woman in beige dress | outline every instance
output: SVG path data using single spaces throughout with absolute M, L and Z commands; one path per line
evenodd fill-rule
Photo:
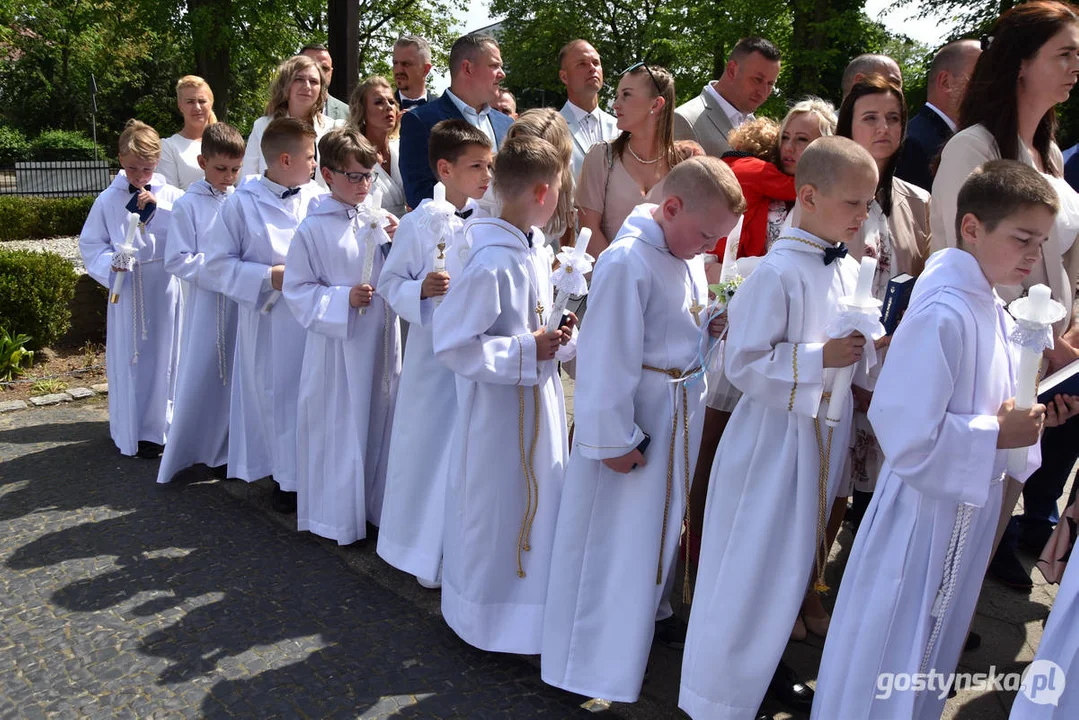
M 675 101 L 675 88 L 673 76 L 662 67 L 640 63 L 628 69 L 620 80 L 613 108 L 620 134 L 614 141 L 595 144 L 585 156 L 576 193 L 580 225 L 593 231 L 587 251 L 595 258 L 606 249 L 633 208 L 646 200 L 646 195 L 656 187 L 678 161 L 673 134 Z

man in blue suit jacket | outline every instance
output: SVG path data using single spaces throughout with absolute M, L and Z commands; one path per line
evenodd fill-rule
M 402 115 L 400 135 L 400 155 L 399 164 L 408 206 L 415 209 L 423 198 L 431 198 L 436 180 L 429 162 L 428 145 L 430 131 L 435 124 L 445 119 L 462 119 L 485 132 L 497 149 L 512 124 L 512 119 L 500 112 L 491 110 L 491 105 L 498 100 L 501 81 L 505 78 L 498 43 L 492 36 L 472 34 L 459 38 L 453 45 L 450 52 L 450 87 L 436 100 L 417 107 Z
M 960 109 L 967 85 L 981 51 L 980 44 L 973 40 L 960 40 L 948 44 L 939 50 L 931 64 L 928 76 L 927 101 L 918 114 L 909 120 L 895 176 L 931 192 L 935 169 L 933 164 L 946 143 L 956 131 Z

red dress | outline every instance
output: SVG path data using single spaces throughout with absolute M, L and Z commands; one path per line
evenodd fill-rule
M 738 257 L 763 256 L 767 249 L 767 222 L 770 203 L 774 201 L 793 202 L 796 198 L 794 176 L 783 173 L 772 163 L 753 157 L 742 157 L 731 155 L 722 158 L 731 168 L 740 184 L 747 203 L 739 244 Z M 722 261 L 726 245 L 726 238 L 722 238 L 712 252 Z

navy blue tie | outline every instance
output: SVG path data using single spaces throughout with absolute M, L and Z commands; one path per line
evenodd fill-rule
M 834 247 L 824 248 L 824 252 L 823 261 L 825 265 L 829 265 L 837 259 L 839 258 L 846 257 L 848 253 L 847 247 L 842 242 Z
M 281 193 L 281 199 L 286 199 L 299 193 L 301 188 L 299 186 L 294 188 L 289 188 Z
M 409 99 L 402 96 L 399 97 L 401 110 L 407 110 L 411 108 L 425 104 L 427 102 L 426 98 L 416 99 Z
M 456 216 L 462 219 L 468 219 L 473 212 L 472 208 L 466 210 L 460 211 L 455 211 Z

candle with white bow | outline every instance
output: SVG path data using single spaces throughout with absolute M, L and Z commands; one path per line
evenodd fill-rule
M 721 267 L 720 279 L 720 283 L 733 281 L 738 274 L 736 261 L 737 259 L 737 254 L 744 217 L 740 217 L 735 227 L 728 236 Z
M 133 256 L 136 251 L 134 244 L 134 239 L 138 229 L 140 218 L 137 213 L 128 213 L 128 223 L 123 243 L 115 249 L 115 252 L 121 253 L 128 256 Z M 119 303 L 120 295 L 127 272 L 120 271 L 115 273 L 111 290 L 110 301 L 113 305 Z
M 1061 303 L 1052 300 L 1050 288 L 1042 283 L 1029 288 L 1027 296 L 1013 301 L 1007 309 L 1016 321 L 1016 327 L 1010 338 L 1020 347 L 1020 352 L 1015 401 L 1015 409 L 1028 410 L 1037 402 L 1037 384 L 1043 351 L 1053 346 L 1052 324 L 1062 319 L 1067 311 Z M 1007 473 L 1017 478 L 1027 467 L 1028 448 L 1014 448 L 1008 451 Z
M 548 319 L 546 328 L 550 333 L 559 328 L 570 296 L 581 296 L 587 294 L 588 287 L 585 275 L 591 271 L 594 260 L 586 251 L 592 232 L 588 227 L 581 229 L 574 246 L 563 248 L 556 257 L 561 266 L 550 275 L 556 292 L 556 296 Z
M 843 314 L 856 324 L 860 319 L 856 315 L 865 315 L 867 321 L 871 316 L 878 327 L 881 302 L 872 295 L 872 287 L 877 265 L 876 258 L 862 256 L 855 295 L 845 297 L 840 300 Z M 828 427 L 836 427 L 842 419 L 857 363 L 836 370 L 825 420 Z M 866 336 L 867 345 L 873 342 L 873 338 Z
M 382 190 L 374 187 L 365 199 L 371 212 L 358 214 L 357 220 L 365 224 L 364 233 L 365 242 L 364 261 L 361 284 L 370 285 L 373 272 L 374 257 L 378 247 L 382 244 L 380 234 L 385 235 L 383 229 L 388 222 L 381 208 Z M 366 314 L 367 306 L 359 308 L 359 312 L 361 316 Z M 388 240 L 388 236 L 384 239 Z

